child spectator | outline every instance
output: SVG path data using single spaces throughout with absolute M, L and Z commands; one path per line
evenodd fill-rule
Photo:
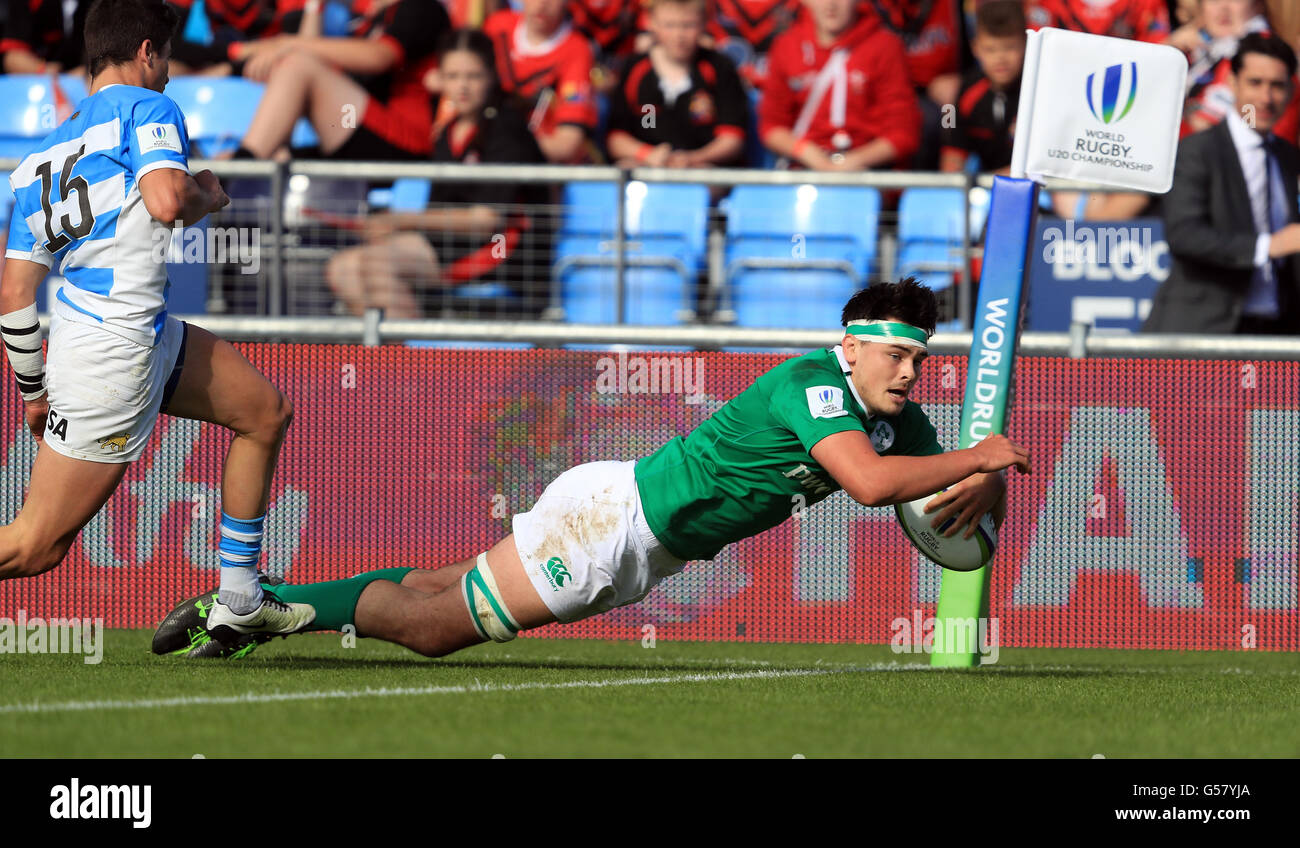
M 439 0 L 354 0 L 354 9 L 368 12 L 357 20 L 354 38 L 283 35 L 235 45 L 235 59 L 245 63 L 244 76 L 266 82 L 266 89 L 236 157 L 270 158 L 287 145 L 298 117 L 307 116 L 318 135 L 322 154 L 332 158 L 355 160 L 423 160 L 430 154 L 433 117 L 430 100 L 421 80 L 436 63 L 436 44 L 449 27 L 448 16 Z
M 734 65 L 720 53 L 697 46 L 705 24 L 705 0 L 652 0 L 648 25 L 655 41 L 648 53 L 633 57 L 613 94 L 607 144 L 611 158 L 630 168 L 638 164 L 672 167 L 698 167 L 735 164 L 744 152 L 748 100 Z
M 536 210 L 550 198 L 546 186 L 498 182 L 461 184 L 435 180 L 429 209 L 421 212 L 375 214 L 366 221 L 367 244 L 337 253 L 327 266 L 327 281 L 355 315 L 370 307 L 382 308 L 389 318 L 420 318 L 443 290 L 466 283 L 504 283 L 523 296 L 526 311 L 539 310 L 549 274 L 549 250 L 544 228 L 536 218 Z M 434 146 L 434 162 L 489 163 L 541 163 L 542 155 L 526 126 L 526 116 L 507 103 L 496 78 L 492 42 L 479 30 L 457 30 L 441 56 L 439 71 L 442 95 L 451 105 L 453 118 L 441 128 Z
M 813 170 L 865 170 L 907 162 L 919 144 L 919 113 L 901 41 L 882 27 L 874 15 L 859 15 L 854 0 L 804 0 L 807 14 L 773 43 L 760 108 L 759 136 L 771 151 Z
M 593 56 L 590 44 L 565 20 L 565 0 L 523 0 L 523 12 L 502 9 L 487 19 L 483 29 L 493 43 L 501 86 L 529 115 L 528 124 L 547 160 L 554 163 L 575 163 L 591 159 L 590 141 L 596 129 L 598 114 L 592 82 Z
M 961 172 L 972 155 L 978 158 L 980 171 L 1007 174 L 1011 162 L 1021 76 L 1026 47 L 1024 10 L 1020 0 L 992 0 L 977 9 L 972 49 L 981 66 L 966 73 L 957 102 L 957 109 L 952 126 L 944 128 L 940 170 L 947 172 Z

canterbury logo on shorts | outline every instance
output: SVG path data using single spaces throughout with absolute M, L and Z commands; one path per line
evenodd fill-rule
M 552 557 L 544 564 L 543 569 L 545 575 L 548 581 L 551 585 L 554 591 L 558 591 L 564 586 L 566 582 L 572 580 L 571 575 L 560 557 Z

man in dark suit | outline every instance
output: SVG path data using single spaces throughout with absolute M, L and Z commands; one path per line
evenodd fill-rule
M 1242 39 L 1232 62 L 1232 84 L 1237 104 L 1216 127 L 1185 137 L 1179 146 L 1172 188 L 1164 200 L 1166 232 L 1172 259 L 1170 276 L 1157 292 L 1145 332 L 1300 334 L 1300 228 L 1297 199 L 1300 152 L 1290 140 L 1282 140 L 1270 132 L 1289 100 L 1298 60 L 1289 46 L 1274 35 L 1252 34 Z

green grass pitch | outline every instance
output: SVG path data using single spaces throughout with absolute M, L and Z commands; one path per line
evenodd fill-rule
M 278 640 L 242 661 L 189 661 L 150 655 L 148 630 L 108 630 L 102 663 L 87 666 L 79 655 L 0 655 L 0 757 L 441 756 L 918 756 L 1187 757 L 1300 756 L 1300 732 L 1293 715 L 1300 674 L 1293 655 L 1280 653 L 1003 649 L 998 664 L 975 670 L 929 670 L 924 654 L 893 654 L 887 646 L 660 642 L 652 649 L 637 643 L 520 639 L 506 645 L 484 645 L 441 660 L 427 660 L 394 646 L 362 639 L 349 649 L 335 633 Z

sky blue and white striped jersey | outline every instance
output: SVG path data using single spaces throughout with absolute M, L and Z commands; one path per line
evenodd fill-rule
M 151 218 L 138 189 L 139 178 L 158 168 L 173 168 L 188 172 L 189 143 L 181 110 L 168 96 L 140 87 L 117 84 L 105 87 L 81 103 L 77 111 L 25 157 L 9 178 L 16 199 L 5 256 L 56 267 L 67 281 L 57 293 L 54 309 L 66 319 L 100 326 L 145 345 L 156 345 L 165 321 L 169 285 L 163 257 L 168 241 L 157 232 L 168 228 Z

